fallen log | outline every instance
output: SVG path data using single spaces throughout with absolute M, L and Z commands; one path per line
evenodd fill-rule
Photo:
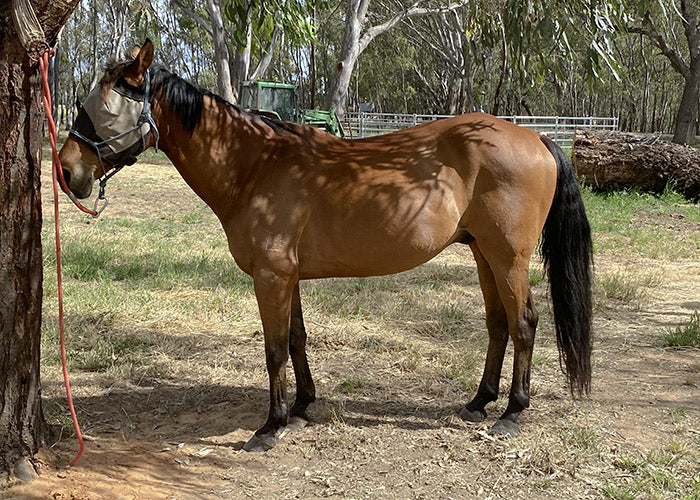
M 633 188 L 658 193 L 662 192 L 670 182 L 675 189 L 689 199 L 696 201 L 700 200 L 700 150 L 690 146 L 681 145 L 661 140 L 658 135 L 643 134 L 587 129 L 578 129 L 575 133 L 572 155 L 572 160 L 579 176 L 595 189 L 604 191 L 618 189 Z

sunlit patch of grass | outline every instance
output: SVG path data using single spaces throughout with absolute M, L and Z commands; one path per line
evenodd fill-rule
M 472 351 L 463 351 L 444 361 L 440 370 L 440 375 L 451 381 L 467 392 L 473 392 L 478 388 L 479 373 L 478 371 L 482 362 L 481 356 Z
M 644 299 L 648 296 L 648 289 L 659 286 L 660 280 L 654 276 L 646 274 L 642 275 L 631 273 L 625 273 L 617 271 L 609 273 L 598 273 L 595 278 L 596 286 L 599 295 L 601 295 L 606 299 L 619 301 L 628 304 L 634 304 Z
M 599 439 L 596 430 L 589 427 L 577 427 L 572 429 L 567 439 L 575 448 L 585 452 L 596 452 L 599 448 Z
M 631 486 L 625 484 L 621 485 L 617 485 L 612 483 L 608 481 L 602 489 L 603 494 L 607 497 L 613 500 L 636 500 L 639 496 Z
M 670 188 L 660 195 L 630 191 L 619 191 L 608 193 L 594 193 L 589 186 L 583 186 L 582 194 L 594 237 L 595 252 L 619 252 L 619 248 L 627 248 L 640 255 L 655 258 L 691 258 L 700 251 L 700 232 L 692 230 L 691 226 L 686 233 L 652 223 L 640 225 L 634 221 L 647 219 L 652 221 L 660 217 L 668 217 L 672 214 L 677 214 L 685 220 L 692 223 L 700 222 L 700 211 L 697 204 L 690 203 Z
M 338 388 L 342 393 L 347 394 L 351 394 L 363 387 L 363 381 L 358 378 L 348 378 L 340 384 Z
M 663 339 L 664 347 L 700 347 L 700 311 L 694 311 L 686 323 L 678 326 L 675 329 L 667 331 Z
M 436 304 L 434 309 L 429 310 L 425 319 L 415 324 L 413 330 L 419 335 L 431 337 L 443 337 L 454 338 L 472 330 L 471 322 L 474 318 L 474 312 L 457 304 L 451 303 L 449 304 Z
M 674 440 L 666 448 L 649 450 L 646 454 L 624 454 L 617 457 L 613 463 L 618 468 L 626 473 L 626 477 L 623 481 L 615 483 L 608 481 L 602 489 L 603 493 L 610 498 L 618 499 L 633 498 L 695 498 L 696 493 L 692 474 L 688 479 L 688 472 L 696 469 L 698 454 L 694 451 L 684 442 Z
M 674 424 L 679 424 L 687 415 L 687 410 L 679 407 L 680 408 L 673 408 L 669 409 L 669 413 Z
M 536 286 L 543 282 L 545 277 L 544 272 L 540 269 L 530 269 L 528 275 L 528 281 L 531 286 Z
M 532 357 L 532 365 L 536 367 L 541 367 L 549 365 L 552 361 L 551 357 L 545 354 L 542 354 L 538 352 L 533 352 Z

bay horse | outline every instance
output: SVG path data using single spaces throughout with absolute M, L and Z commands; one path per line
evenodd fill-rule
M 411 269 L 433 258 L 453 242 L 471 246 L 484 298 L 489 339 L 483 376 L 474 398 L 460 411 L 461 418 L 475 423 L 486 419 L 486 404 L 496 400 L 508 337 L 514 344 L 513 373 L 507 407 L 492 427 L 492 432 L 511 436 L 518 433 L 517 416 L 529 406 L 531 361 L 538 315 L 530 293 L 528 274 L 530 258 L 539 242 L 549 280 L 560 363 L 574 397 L 589 393 L 591 381 L 591 272 L 592 250 L 590 230 L 573 166 L 563 151 L 547 137 L 484 113 L 467 114 L 376 137 L 354 140 L 341 139 L 315 128 L 253 116 L 208 91 L 199 89 L 153 62 L 153 44 L 148 40 L 125 61 L 109 63 L 89 108 L 85 103 L 59 155 L 68 189 L 81 199 L 90 196 L 94 180 L 131 161 L 146 147 L 159 146 L 198 196 L 206 202 L 220 220 L 236 265 L 252 277 L 263 330 L 270 399 L 268 418 L 243 447 L 250 452 L 273 448 L 285 431 L 303 427 L 307 406 L 315 400 L 315 389 L 306 355 L 306 337 L 299 291 L 299 280 L 332 277 L 360 277 L 384 275 Z M 289 408 L 285 367 L 290 355 L 296 380 L 296 400 Z M 120 139 L 136 133 L 132 142 L 109 151 L 110 133 Z

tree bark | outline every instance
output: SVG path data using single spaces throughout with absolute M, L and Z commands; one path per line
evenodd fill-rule
M 26 481 L 36 476 L 30 459 L 42 444 L 45 427 L 41 407 L 39 370 L 42 292 L 41 209 L 40 187 L 41 133 L 44 114 L 40 104 L 40 79 L 37 63 L 30 60 L 20 43 L 10 13 L 10 4 L 0 15 L 0 483 L 6 483 L 17 477 Z M 49 44 L 55 43 L 58 31 L 77 4 L 77 0 L 43 0 L 33 4 Z
M 249 22 L 246 37 L 246 46 L 241 48 L 236 53 L 233 60 L 231 81 L 236 103 L 239 101 L 240 95 L 241 84 L 247 80 L 249 75 L 251 53 L 252 37 L 252 26 Z
M 225 40 L 225 36 L 220 6 L 218 0 L 207 0 L 207 8 L 210 16 L 212 29 L 212 35 L 217 73 L 217 86 L 219 94 L 225 99 L 230 102 L 234 102 L 235 97 L 232 85 L 229 63 L 229 52 Z
M 678 111 L 675 120 L 673 142 L 679 144 L 694 144 L 695 140 L 696 124 L 698 113 L 698 100 L 700 97 L 700 57 L 696 62 L 693 69 L 685 79 L 684 89 Z
M 663 192 L 669 183 L 673 183 L 675 189 L 691 200 L 700 199 L 700 150 L 692 147 L 661 140 L 655 135 L 589 130 L 576 130 L 572 153 L 572 160 L 577 171 L 594 189 L 607 190 L 630 188 L 658 193 Z
M 682 24 L 688 50 L 687 59 L 682 55 L 678 47 L 671 44 L 667 39 L 668 35 L 663 30 L 658 28 L 650 12 L 646 12 L 639 25 L 625 27 L 629 33 L 637 33 L 647 37 L 661 52 L 668 59 L 672 68 L 684 78 L 685 82 L 682 99 L 675 117 L 673 142 L 680 144 L 692 144 L 695 140 L 695 130 L 698 117 L 698 99 L 700 95 L 700 28 L 698 24 L 697 10 L 694 2 L 686 0 L 680 0 L 680 11 L 676 10 Z
M 340 117 L 344 116 L 349 86 L 354 68 L 360 55 L 376 37 L 389 31 L 405 19 L 413 17 L 437 14 L 448 12 L 464 6 L 462 3 L 455 3 L 442 7 L 420 7 L 423 1 L 419 0 L 409 7 L 394 14 L 391 18 L 380 24 L 374 25 L 363 32 L 363 28 L 367 19 L 367 13 L 370 0 L 349 0 L 345 18 L 345 30 L 335 74 L 327 94 L 326 105 L 328 109 L 334 108 Z

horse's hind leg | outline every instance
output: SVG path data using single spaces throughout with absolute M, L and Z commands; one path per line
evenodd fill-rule
M 478 239 L 472 246 L 477 263 L 486 305 L 489 334 L 489 346 L 483 379 L 476 396 L 460 415 L 468 420 L 477 420 L 485 418 L 484 404 L 496 399 L 501 368 L 508 336 L 512 339 L 514 348 L 513 376 L 507 408 L 492 428 L 493 432 L 511 436 L 518 433 L 517 419 L 521 412 L 529 406 L 531 360 L 538 317 L 531 300 L 528 279 L 529 260 L 536 241 L 521 240 L 515 249 L 512 240 L 497 235 L 505 236 L 504 232 L 491 229 L 488 238 Z
M 290 417 L 295 417 L 305 419 L 305 413 L 308 405 L 315 400 L 315 388 L 309 368 L 306 352 L 306 340 L 307 336 L 304 324 L 299 289 L 299 284 L 297 283 L 292 296 L 289 347 L 296 380 L 296 400 L 290 411 Z
M 529 406 L 530 394 L 530 382 L 531 362 L 536 329 L 538 321 L 538 315 L 532 302 L 528 281 L 529 253 L 521 254 L 516 253 L 517 257 L 510 261 L 503 261 L 500 267 L 495 265 L 493 267 L 500 296 L 506 311 L 509 335 L 513 342 L 514 349 L 513 372 L 508 404 L 505 411 L 492 428 L 492 432 L 509 436 L 516 435 L 519 431 L 517 419 L 521 412 Z
M 459 414 L 463 419 L 472 422 L 481 422 L 487 417 L 485 407 L 488 403 L 497 400 L 501 371 L 508 338 L 508 328 L 506 312 L 500 297 L 493 273 L 488 263 L 475 242 L 471 246 L 477 265 L 480 283 L 485 302 L 486 322 L 489 338 L 488 348 L 483 376 L 475 396 Z

